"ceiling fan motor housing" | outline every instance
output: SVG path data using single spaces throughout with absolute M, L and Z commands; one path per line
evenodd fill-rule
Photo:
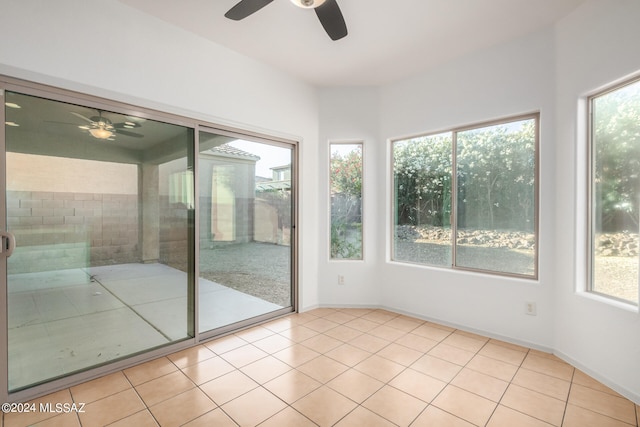
M 295 5 L 304 8 L 314 8 L 318 7 L 323 4 L 326 0 L 291 0 Z
M 101 116 L 95 116 L 91 117 L 91 120 L 96 123 L 98 127 L 113 128 L 111 120 Z

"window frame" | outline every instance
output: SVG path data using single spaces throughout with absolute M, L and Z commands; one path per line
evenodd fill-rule
M 452 270 L 537 281 L 539 277 L 539 247 L 540 199 L 540 111 L 530 112 L 496 119 L 424 133 L 389 139 L 390 191 L 391 200 L 390 207 L 390 251 L 388 260 L 392 262 L 417 266 Z M 535 246 L 533 263 L 534 271 L 531 275 L 476 268 L 457 265 L 458 205 L 457 153 L 458 139 L 458 133 L 488 127 L 507 124 L 527 120 L 534 120 L 534 184 L 533 231 L 535 242 Z M 394 159 L 394 144 L 400 142 L 415 138 L 435 136 L 450 133 L 452 143 L 451 162 L 451 262 L 448 266 L 401 260 L 395 258 L 396 250 L 395 245 L 396 211 L 395 207 L 397 194 L 394 183 L 395 178 Z
M 328 157 L 327 161 L 328 173 L 327 183 L 328 187 L 327 194 L 328 212 L 327 216 L 328 220 L 328 238 L 327 242 L 328 246 L 327 256 L 330 262 L 363 262 L 365 259 L 365 241 L 366 237 L 364 232 L 365 224 L 365 188 L 366 184 L 365 177 L 366 173 L 365 158 L 365 144 L 364 140 L 358 139 L 352 140 L 328 140 Z M 360 145 L 361 169 L 361 184 L 360 199 L 361 221 L 361 238 L 360 257 L 354 258 L 342 258 L 332 257 L 331 250 L 332 205 L 331 196 L 331 179 L 332 145 Z
M 640 84 L 640 76 L 634 76 L 606 86 L 602 89 L 590 94 L 586 98 L 586 178 L 586 225 L 585 229 L 586 241 L 585 255 L 586 263 L 586 282 L 584 290 L 587 294 L 590 294 L 606 300 L 632 307 L 637 311 L 640 307 L 640 275 L 639 273 L 638 297 L 635 302 L 620 297 L 596 290 L 594 285 L 595 253 L 595 243 L 596 237 L 595 220 L 595 210 L 596 206 L 595 195 L 595 151 L 596 147 L 594 137 L 595 139 L 594 101 L 598 98 L 605 96 L 628 86 L 635 84 Z M 640 254 L 636 257 L 640 262 Z

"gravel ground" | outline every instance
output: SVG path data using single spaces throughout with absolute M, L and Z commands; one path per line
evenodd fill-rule
M 634 302 L 638 302 L 638 280 L 639 266 L 637 257 L 624 257 L 603 256 L 596 257 L 594 270 L 595 286 L 595 291 L 615 296 L 622 299 Z
M 633 302 L 638 302 L 639 263 L 637 257 L 597 256 L 595 264 L 595 291 Z M 530 250 L 523 250 L 500 248 L 478 247 L 460 245 L 458 252 L 458 259 L 462 265 L 495 271 L 501 271 L 508 266 L 512 272 L 523 274 L 532 274 L 534 266 L 534 252 Z M 451 264 L 451 248 L 448 243 L 422 240 L 396 242 L 396 260 L 446 266 Z
M 292 305 L 290 281 L 291 270 L 290 265 L 290 247 L 264 243 L 249 243 L 245 244 L 236 244 L 222 245 L 212 249 L 200 249 L 200 266 L 201 276 L 207 279 L 275 304 L 285 307 Z
M 458 265 L 473 268 L 492 271 L 515 273 L 528 275 L 534 273 L 534 252 L 530 250 L 521 250 L 502 248 L 495 248 L 466 245 L 459 245 L 457 255 Z M 418 240 L 414 242 L 402 241 L 395 242 L 396 260 L 434 265 L 451 266 L 451 247 L 450 243 Z
M 202 277 L 284 307 L 291 306 L 290 271 L 290 247 L 264 243 L 222 245 L 212 249 L 200 249 L 200 268 Z M 639 265 L 636 257 L 623 257 L 601 256 L 597 258 L 595 271 L 596 283 L 596 291 L 631 301 L 638 301 L 638 283 Z M 534 251 L 462 246 L 458 256 L 468 266 L 502 272 L 505 266 L 515 267 L 515 271 L 524 274 L 533 273 Z M 450 245 L 436 242 L 418 241 L 397 241 L 396 246 L 396 259 L 402 261 L 440 265 L 450 265 Z

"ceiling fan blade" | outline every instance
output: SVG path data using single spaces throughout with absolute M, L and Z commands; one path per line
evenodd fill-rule
M 116 134 L 123 135 L 131 137 L 140 138 L 144 137 L 144 135 L 137 133 L 124 130 L 118 128 L 114 129 L 114 130 Z
M 324 4 L 314 9 L 322 25 L 329 36 L 333 40 L 339 40 L 347 35 L 347 27 L 340 9 L 336 1 L 337 0 L 327 0 Z
M 44 123 L 47 123 L 61 125 L 66 125 L 73 126 L 77 127 L 78 125 L 77 123 L 73 123 L 56 121 L 51 121 L 45 120 Z
M 69 112 L 73 115 L 83 120 L 88 122 L 89 123 L 95 123 L 95 122 L 88 118 L 78 113 L 74 112 Z
M 113 127 L 117 129 L 130 129 L 142 127 L 139 123 L 131 122 L 121 122 L 119 123 L 113 123 Z
M 243 19 L 252 14 L 256 12 L 266 6 L 274 0 L 242 0 L 231 8 L 224 16 L 228 18 L 237 21 Z

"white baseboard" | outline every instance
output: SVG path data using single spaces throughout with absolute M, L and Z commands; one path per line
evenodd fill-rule
M 573 358 L 559 351 L 554 351 L 554 354 L 561 359 L 608 387 L 640 406 L 640 394 L 637 393 L 620 386 L 607 378 L 592 370 Z

